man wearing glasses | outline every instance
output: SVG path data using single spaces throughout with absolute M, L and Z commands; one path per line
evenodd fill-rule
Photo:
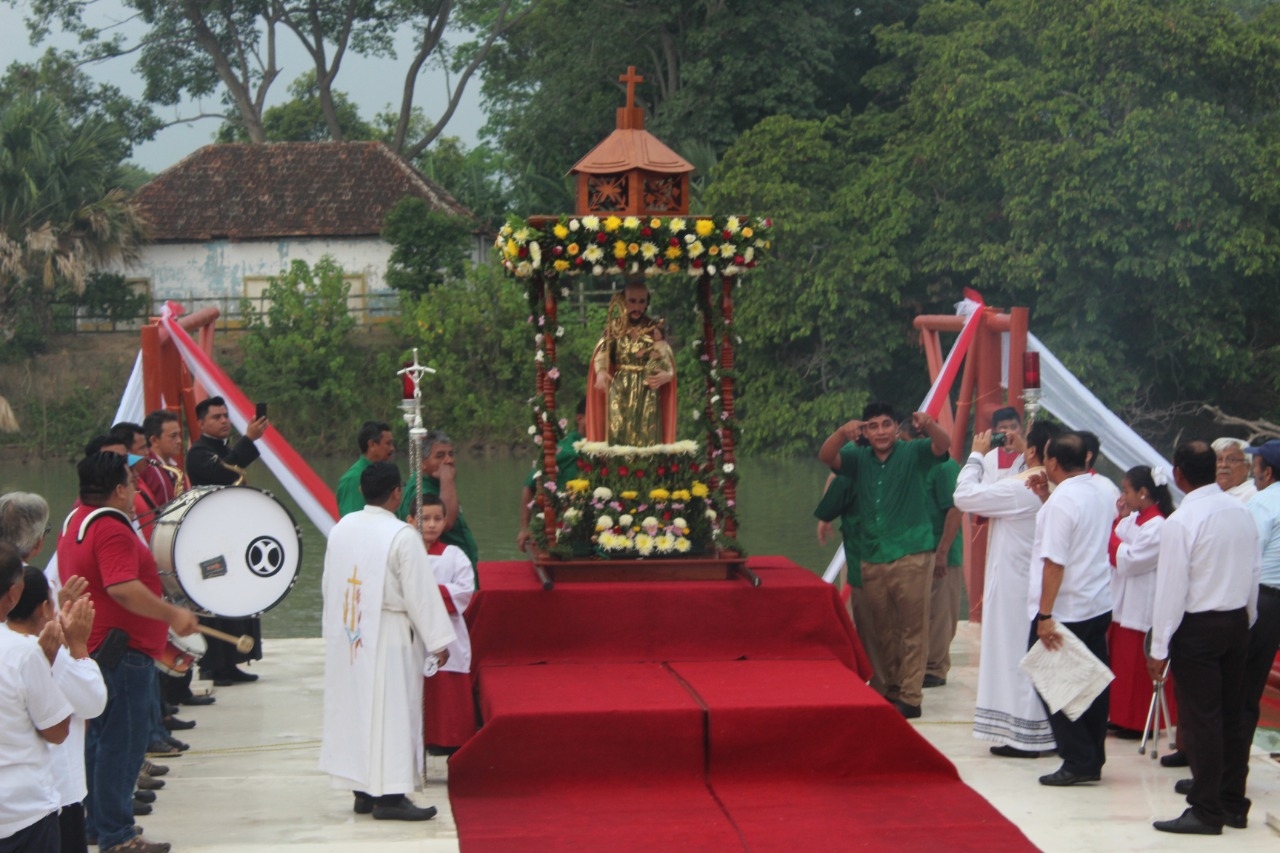
M 1251 463 L 1245 453 L 1248 443 L 1242 439 L 1222 437 L 1213 441 L 1211 446 L 1217 457 L 1216 478 L 1217 485 L 1225 492 L 1234 497 L 1243 504 L 1247 504 L 1258 492 L 1251 476 Z

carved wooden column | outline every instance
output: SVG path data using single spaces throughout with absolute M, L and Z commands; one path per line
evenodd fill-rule
M 724 323 L 724 332 L 720 347 L 720 387 L 721 405 L 728 419 L 734 419 L 734 385 L 732 374 L 734 359 L 733 336 L 733 312 L 732 291 L 735 280 L 733 276 L 722 275 L 721 311 Z M 723 491 L 726 503 L 732 505 L 734 512 L 728 513 L 725 522 L 725 535 L 731 538 L 736 537 L 736 477 L 726 478 Z M 735 440 L 731 431 L 726 428 L 722 430 L 723 454 L 721 458 L 721 465 L 735 463 Z

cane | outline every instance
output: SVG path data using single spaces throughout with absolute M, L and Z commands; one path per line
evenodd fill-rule
M 1159 756 L 1159 742 L 1162 723 L 1165 731 L 1170 730 L 1170 719 L 1167 702 L 1164 691 L 1165 682 L 1169 671 L 1169 664 L 1167 660 L 1160 678 L 1153 680 L 1153 693 L 1151 705 L 1138 754 L 1144 754 L 1149 734 L 1152 741 L 1151 759 L 1156 760 Z

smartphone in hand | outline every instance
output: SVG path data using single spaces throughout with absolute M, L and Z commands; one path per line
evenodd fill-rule
M 267 417 L 267 402 L 256 402 L 255 419 L 261 419 Z

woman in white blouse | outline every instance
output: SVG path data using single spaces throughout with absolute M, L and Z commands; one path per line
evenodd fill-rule
M 1124 474 L 1118 506 L 1120 515 L 1114 527 L 1109 549 L 1113 572 L 1112 576 L 1113 616 L 1109 638 L 1111 666 L 1116 678 L 1111 686 L 1110 719 L 1113 731 L 1121 737 L 1140 737 L 1146 722 L 1153 691 L 1153 683 L 1147 670 L 1144 643 L 1145 635 L 1151 628 L 1161 527 L 1166 516 L 1173 512 L 1167 472 L 1161 467 L 1136 466 Z M 1171 687 L 1168 691 L 1171 719 L 1175 712 Z

